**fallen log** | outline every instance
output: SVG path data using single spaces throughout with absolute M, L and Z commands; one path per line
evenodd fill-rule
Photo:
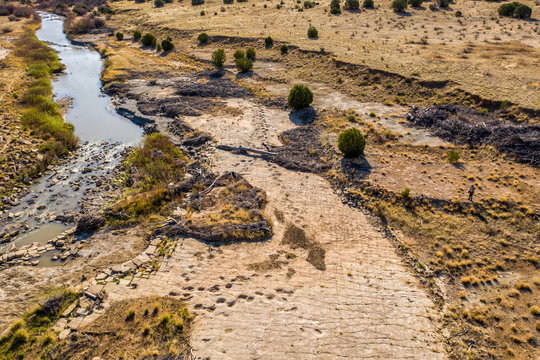
M 238 147 L 226 145 L 220 145 L 216 146 L 216 148 L 221 150 L 228 151 L 234 151 L 251 152 L 257 154 L 271 156 L 275 156 L 278 154 L 272 152 L 261 150 L 256 149 L 248 148 L 241 146 Z

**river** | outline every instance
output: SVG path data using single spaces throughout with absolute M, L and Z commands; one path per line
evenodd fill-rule
M 101 179 L 110 174 L 121 158 L 121 154 L 127 146 L 134 146 L 142 139 L 143 129 L 116 113 L 111 103 L 111 98 L 102 92 L 101 74 L 103 66 L 100 56 L 96 51 L 88 47 L 73 44 L 66 36 L 63 30 L 64 18 L 53 14 L 39 12 L 42 19 L 41 27 L 36 33 L 37 37 L 55 50 L 66 70 L 52 80 L 53 93 L 56 100 L 67 97 L 72 100 L 72 104 L 65 117 L 66 121 L 73 124 L 81 146 L 65 160 L 45 172 L 40 180 L 31 186 L 28 193 L 21 199 L 20 203 L 1 216 L 0 222 L 5 229 L 19 229 L 19 235 L 15 240 L 0 248 L 0 253 L 15 249 L 36 242 L 46 242 L 66 230 L 71 226 L 55 221 L 57 215 L 69 216 L 79 212 L 85 191 L 102 184 Z M 43 262 L 49 265 L 53 263 Z

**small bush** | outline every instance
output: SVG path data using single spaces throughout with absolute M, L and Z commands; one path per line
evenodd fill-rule
M 272 46 L 274 42 L 273 43 L 273 39 L 269 36 L 264 40 L 266 46 L 268 47 Z
M 135 310 L 133 309 L 129 309 L 126 315 L 126 316 L 125 320 L 128 321 L 133 321 L 135 317 Z
M 238 58 L 240 59 L 236 59 L 236 66 L 238 70 L 242 73 L 245 73 L 251 70 L 253 66 L 253 63 L 251 59 L 245 58 Z
M 164 1 L 162 0 L 154 0 L 154 4 L 156 8 L 159 8 L 164 6 Z
M 256 55 L 256 51 L 252 48 L 251 47 L 246 50 L 246 56 L 248 59 L 255 60 Z
M 280 49 L 282 55 L 283 54 L 287 54 L 288 52 L 288 46 L 286 45 L 282 45 Z
M 244 51 L 239 49 L 234 52 L 233 57 L 237 60 L 245 57 Z
M 409 198 L 410 196 L 410 190 L 411 192 L 410 188 L 406 187 L 408 188 L 406 188 L 401 192 L 401 196 L 404 198 Z
M 318 36 L 318 31 L 315 27 L 311 26 L 310 26 L 307 32 L 308 38 L 317 38 Z
M 174 44 L 168 39 L 166 39 L 161 42 L 161 47 L 163 50 L 164 51 L 170 51 L 174 49 Z
M 137 41 L 139 41 L 141 39 L 142 35 L 140 31 L 134 31 L 133 35 L 133 39 Z
M 200 5 L 204 4 L 204 0 L 191 0 L 191 4 L 194 6 Z
M 362 7 L 365 8 L 373 8 L 374 6 L 374 1 L 372 0 L 364 0 L 363 3 Z
M 452 150 L 449 150 L 447 154 L 447 159 L 449 163 L 454 164 L 458 163 L 460 159 L 460 153 L 456 151 Z
M 455 16 L 458 17 L 462 17 L 462 12 L 458 10 L 457 12 L 456 10 Z
M 313 7 L 317 4 L 313 1 L 305 0 L 307 1 L 304 1 L 303 5 L 305 9 L 313 8 Z
M 209 39 L 209 37 L 207 33 L 202 33 L 197 37 L 198 41 L 200 44 L 204 44 L 208 43 Z
M 234 2 L 234 0 L 223 0 L 223 3 L 226 4 L 233 4 Z
M 408 0 L 409 5 L 410 5 L 415 8 L 417 8 L 421 7 L 423 0 Z
M 225 52 L 223 48 L 221 48 L 213 52 L 212 57 L 212 62 L 217 68 L 221 68 L 225 62 L 226 60 L 226 56 Z
M 155 36 L 149 33 L 143 35 L 141 39 L 142 44 L 145 46 L 155 46 L 156 42 L 156 40 Z
M 343 153 L 346 158 L 355 158 L 363 154 L 366 142 L 364 137 L 360 130 L 356 128 L 349 128 L 339 134 L 338 141 L 338 146 L 339 150 Z
M 310 89 L 306 86 L 297 84 L 298 85 L 294 85 L 289 94 L 288 99 L 288 104 L 291 108 L 296 109 L 302 109 L 309 106 L 313 100 L 313 94 Z
M 513 13 L 514 16 L 521 19 L 525 19 L 530 18 L 532 14 L 532 10 L 529 6 L 522 4 L 521 4 L 517 6 Z
M 117 40 L 121 41 L 122 39 L 123 41 L 124 36 L 125 35 L 121 32 L 117 32 L 116 35 Z
M 331 14 L 339 14 L 341 13 L 341 9 L 340 0 L 332 0 L 330 4 Z
M 350 10 L 355 10 L 359 9 L 359 0 L 346 0 L 344 4 L 344 8 Z
M 512 3 L 507 3 L 503 4 L 498 8 L 498 12 L 500 16 L 512 16 L 519 3 L 517 2 L 510 2 Z
M 407 7 L 407 0 L 393 0 L 392 5 L 391 3 L 392 9 L 396 12 L 403 12 Z
M 441 8 L 448 8 L 449 6 L 449 0 L 437 0 L 437 5 Z

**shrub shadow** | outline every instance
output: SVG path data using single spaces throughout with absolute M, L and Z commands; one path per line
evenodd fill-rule
M 289 113 L 289 117 L 290 121 L 296 125 L 303 125 L 311 123 L 314 121 L 317 115 L 317 111 L 311 106 L 310 106 L 303 109 L 297 110 L 293 110 Z

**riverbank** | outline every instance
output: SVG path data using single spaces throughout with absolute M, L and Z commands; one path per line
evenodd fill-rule
M 51 76 L 63 70 L 56 54 L 46 45 L 36 38 L 35 31 L 40 28 L 39 18 L 36 14 L 33 20 L 25 20 L 16 27 L 15 31 L 3 32 L 11 36 L 9 40 L 12 48 L 6 59 L 8 66 L 2 69 L 9 82 L 2 90 L 3 105 L 6 109 L 2 136 L 6 141 L 0 152 L 0 160 L 3 164 L 0 176 L 0 211 L 8 207 L 17 205 L 25 187 L 35 180 L 52 164 L 77 147 L 77 139 L 73 133 L 73 126 L 65 122 L 61 108 L 52 101 L 52 93 Z

